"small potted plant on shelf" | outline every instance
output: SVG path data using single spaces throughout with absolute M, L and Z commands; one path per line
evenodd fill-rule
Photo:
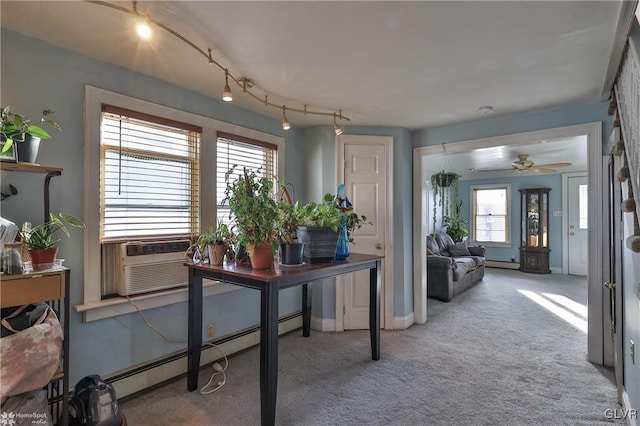
M 60 231 L 70 238 L 70 233 L 67 226 L 84 229 L 86 225 L 81 220 L 67 213 L 61 212 L 56 215 L 51 212 L 49 221 L 31 228 L 30 223 L 25 223 L 20 234 L 23 242 L 28 246 L 33 268 L 35 271 L 39 271 L 53 268 L 59 248 L 55 246 L 61 239 L 56 237 L 56 233 Z
M 200 234 L 195 238 L 188 251 L 192 253 L 192 257 L 195 263 L 205 262 L 214 265 L 222 265 L 225 256 L 230 248 L 233 237 L 229 229 L 228 225 L 219 221 L 216 227 L 211 226 L 205 231 Z
M 249 171 L 246 167 L 233 182 L 229 182 L 225 191 L 225 197 L 222 203 L 228 203 L 239 243 L 245 247 L 250 259 L 253 269 L 269 269 L 273 262 L 273 254 L 278 248 L 279 219 L 278 204 L 275 199 L 274 186 L 274 180 L 268 177 L 260 176 L 254 171 Z M 235 167 L 226 173 L 227 181 L 234 172 Z
M 17 149 L 17 160 L 24 162 L 34 163 L 36 160 L 41 139 L 51 139 L 51 134 L 42 127 L 48 125 L 60 131 L 62 130 L 60 124 L 48 117 L 52 115 L 53 111 L 48 109 L 43 111 L 43 115 L 38 123 L 31 123 L 32 119 L 10 111 L 10 106 L 5 106 L 0 112 L 2 124 L 0 135 L 3 143 L 1 151 L 3 154 L 11 150 L 15 143 L 17 143 L 13 149 Z
M 303 263 L 303 253 L 304 243 L 298 241 L 297 228 L 305 223 L 305 210 L 297 201 L 293 203 L 286 188 L 283 187 L 281 199 L 278 204 L 279 210 L 279 228 L 280 250 L 280 263 L 284 265 L 295 265 Z

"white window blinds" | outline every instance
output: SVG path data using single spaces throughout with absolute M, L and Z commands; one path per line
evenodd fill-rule
M 277 176 L 277 146 L 269 143 L 218 131 L 217 136 L 216 194 L 217 214 L 218 221 L 229 224 L 230 220 L 229 216 L 230 212 L 229 208 L 222 203 L 227 183 L 235 180 L 245 167 L 249 170 L 254 170 L 260 176 Z M 227 177 L 227 173 L 234 168 L 234 172 Z
M 142 239 L 180 237 L 193 235 L 198 232 L 199 220 L 199 142 L 202 129 L 195 126 L 120 108 L 104 105 L 101 122 L 101 176 L 100 235 L 102 243 Z
M 480 242 L 494 242 L 507 243 L 508 239 L 507 226 L 508 222 L 507 193 L 507 188 L 496 188 L 492 189 L 473 189 L 473 206 L 474 210 L 473 221 L 473 228 L 474 240 Z

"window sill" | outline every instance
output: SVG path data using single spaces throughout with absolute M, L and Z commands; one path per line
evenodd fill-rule
M 79 304 L 74 307 L 75 311 L 83 313 L 83 322 L 89 322 L 131 313 L 136 312 L 136 308 L 124 297 L 118 297 L 112 299 L 104 300 L 92 303 Z M 145 294 L 131 297 L 141 310 L 150 309 L 187 301 L 188 299 L 188 290 L 185 286 L 181 288 L 174 289 L 152 294 Z M 207 297 L 219 294 L 227 293 L 233 291 L 240 290 L 240 287 L 225 283 L 204 279 L 203 282 L 203 297 Z

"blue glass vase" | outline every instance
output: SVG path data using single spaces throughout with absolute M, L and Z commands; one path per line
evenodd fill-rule
M 339 235 L 336 249 L 336 253 L 335 260 L 343 260 L 347 258 L 351 253 L 348 240 L 347 233 L 347 228 L 344 224 L 339 231 Z

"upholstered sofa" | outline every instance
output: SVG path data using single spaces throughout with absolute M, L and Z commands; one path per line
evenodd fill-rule
M 469 288 L 484 277 L 485 269 L 485 248 L 481 246 L 468 246 L 464 243 L 455 243 L 446 232 L 427 235 L 427 296 L 443 301 L 448 302 L 456 295 Z

